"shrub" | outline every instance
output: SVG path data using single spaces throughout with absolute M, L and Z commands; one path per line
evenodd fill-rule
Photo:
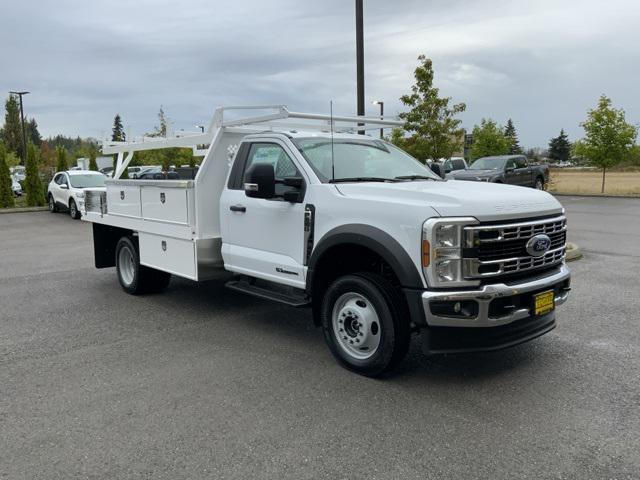
M 39 174 L 37 152 L 35 145 L 30 142 L 27 148 L 27 155 L 25 168 L 26 172 L 25 186 L 27 202 L 27 206 L 41 206 L 45 205 L 44 189 Z

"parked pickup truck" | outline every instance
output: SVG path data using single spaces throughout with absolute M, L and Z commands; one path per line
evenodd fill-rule
M 424 353 L 488 351 L 529 341 L 555 328 L 556 308 L 568 299 L 571 275 L 565 263 L 566 220 L 562 206 L 548 193 L 486 183 L 468 184 L 444 180 L 413 158 L 384 140 L 347 132 L 399 126 L 400 122 L 377 118 L 333 116 L 292 112 L 282 105 L 259 115 L 242 117 L 244 110 L 219 107 L 206 133 L 134 143 L 104 143 L 104 154 L 118 154 L 115 178 L 106 180 L 106 188 L 86 191 L 84 220 L 92 222 L 96 268 L 116 267 L 118 281 L 126 292 L 136 295 L 164 290 L 173 275 L 197 281 L 219 277 L 225 270 L 230 289 L 297 307 L 309 307 L 333 355 L 344 366 L 363 375 L 378 376 L 394 368 L 406 354 L 413 334 L 421 334 Z M 204 158 L 194 180 L 119 180 L 135 151 L 188 146 Z
M 540 190 L 544 190 L 549 178 L 549 168 L 545 165 L 535 165 L 530 163 L 524 155 L 506 155 L 501 156 L 480 157 L 476 160 L 465 170 L 459 170 L 448 173 L 446 178 L 458 180 L 480 181 L 496 183 L 503 183 L 520 186 L 533 187 Z

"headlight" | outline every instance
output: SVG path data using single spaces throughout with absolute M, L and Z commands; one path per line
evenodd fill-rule
M 77 191 L 79 192 L 75 192 L 75 196 L 78 198 L 84 198 L 85 196 L 85 195 L 84 191 Z
M 439 218 L 427 220 L 423 225 L 422 252 L 422 263 L 423 271 L 429 285 L 433 287 L 466 286 L 477 285 L 478 281 L 468 281 L 464 279 L 462 252 L 464 240 L 463 230 L 465 226 L 479 223 L 476 219 L 471 217 L 455 217 L 453 218 Z

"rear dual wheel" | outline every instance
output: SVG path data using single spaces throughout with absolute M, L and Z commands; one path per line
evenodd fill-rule
M 127 236 L 120 239 L 116 247 L 116 268 L 119 282 L 122 288 L 129 294 L 135 295 L 160 292 L 168 286 L 171 278 L 171 274 L 166 272 L 154 269 L 140 264 L 139 255 L 137 244 L 133 237 Z
M 326 341 L 333 355 L 343 366 L 362 375 L 374 377 L 380 376 L 390 371 L 399 364 L 407 353 L 410 341 L 410 330 L 407 309 L 397 289 L 381 276 L 366 272 L 343 276 L 333 282 L 327 290 L 322 301 L 320 314 Z

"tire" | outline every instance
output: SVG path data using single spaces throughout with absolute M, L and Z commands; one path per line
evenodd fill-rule
M 117 274 L 119 282 L 124 291 L 130 294 L 135 295 L 160 292 L 168 286 L 172 274 L 141 265 L 140 266 L 138 249 L 136 243 L 133 238 L 127 236 L 120 239 L 116 247 L 115 257 Z
M 365 272 L 343 276 L 332 283 L 325 293 L 320 306 L 320 315 L 326 342 L 330 350 L 339 363 L 348 369 L 365 376 L 378 377 L 393 370 L 404 358 L 408 350 L 410 342 L 410 331 L 407 308 L 396 288 L 381 276 Z
M 534 188 L 538 190 L 544 190 L 544 182 L 542 178 L 541 177 L 537 177 L 535 181 Z
M 80 211 L 77 209 L 77 205 L 73 199 L 71 199 L 69 203 L 69 213 L 72 219 L 80 219 L 81 215 Z
M 52 213 L 56 213 L 58 210 L 58 208 L 52 195 L 52 194 L 49 193 L 48 198 L 48 203 L 49 211 Z

